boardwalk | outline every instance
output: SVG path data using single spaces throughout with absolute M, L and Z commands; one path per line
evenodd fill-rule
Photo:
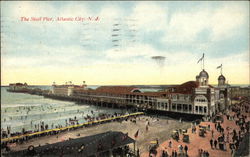
M 113 121 L 108 123 L 103 123 L 105 124 L 91 126 L 69 131 L 65 131 L 59 134 L 43 136 L 31 139 L 21 144 L 17 143 L 16 142 L 16 146 L 11 147 L 11 151 L 17 151 L 21 150 L 26 149 L 31 145 L 37 146 L 41 145 L 42 146 L 47 144 L 51 144 L 67 140 L 72 139 L 88 136 L 97 134 L 112 130 L 113 131 L 120 131 L 124 133 L 128 133 L 130 137 L 134 138 L 135 133 L 139 130 L 138 136 L 136 140 L 136 149 L 139 148 L 140 152 L 145 152 L 148 150 L 149 142 L 157 138 L 162 142 L 170 138 L 170 134 L 173 129 L 185 129 L 190 127 L 190 123 L 182 122 L 182 123 L 177 120 L 162 118 L 151 117 L 143 115 L 141 116 L 137 116 L 137 118 L 132 117 L 127 120 L 121 121 L 122 122 L 117 121 Z M 150 123 L 149 127 L 147 132 L 145 127 L 148 122 Z
M 1 139 L 1 142 L 10 142 L 14 140 L 20 139 L 28 137 L 30 137 L 38 135 L 49 134 L 55 132 L 60 132 L 66 130 L 75 129 L 80 128 L 86 126 L 98 124 L 112 121 L 127 118 L 133 116 L 137 116 L 145 114 L 142 112 L 136 112 L 138 113 L 133 113 L 125 115 L 109 118 L 94 121 L 86 122 L 81 124 L 68 126 L 67 127 L 52 129 L 37 132 L 21 135 L 12 137 Z
M 231 151 L 229 147 L 229 143 L 232 143 L 233 129 L 235 129 L 237 133 L 240 131 L 240 127 L 236 124 L 236 120 L 240 120 L 237 117 L 233 120 L 228 120 L 226 116 L 226 115 L 219 114 L 223 117 L 224 122 L 220 125 L 224 128 L 225 132 L 224 131 L 226 142 L 226 150 L 220 150 L 218 146 L 218 143 L 216 148 L 211 148 L 210 143 L 210 139 L 216 140 L 219 136 L 223 135 L 215 129 L 215 123 L 206 121 L 207 122 L 201 122 L 200 125 L 208 127 L 210 124 L 210 129 L 207 129 L 207 130 L 204 137 L 199 136 L 199 127 L 197 124 L 196 129 L 196 133 L 192 133 L 192 130 L 193 129 L 189 128 L 187 133 L 188 133 L 190 141 L 190 143 L 187 143 L 183 142 L 183 135 L 180 136 L 180 139 L 177 143 L 177 141 L 172 139 L 172 138 L 160 144 L 157 150 L 157 154 L 156 157 L 162 157 L 162 152 L 164 151 L 168 153 L 168 155 L 172 155 L 172 151 L 176 150 L 178 153 L 178 146 L 181 145 L 184 147 L 186 144 L 188 148 L 188 156 L 193 157 L 199 157 L 199 149 L 203 149 L 203 151 L 207 151 L 208 152 L 210 157 L 231 157 Z M 246 121 L 250 121 L 250 118 L 249 113 L 243 112 L 242 111 L 242 115 L 247 116 L 247 117 Z M 141 157 L 147 157 L 149 156 L 149 152 L 145 152 L 141 154 Z M 237 114 L 231 111 L 228 113 L 232 116 Z M 170 149 L 169 145 L 169 141 L 173 142 L 172 143 L 172 147 Z M 214 133 L 212 138 L 212 129 Z M 178 154 L 178 156 L 182 156 L 180 155 Z M 229 137 L 226 136 L 229 135 Z

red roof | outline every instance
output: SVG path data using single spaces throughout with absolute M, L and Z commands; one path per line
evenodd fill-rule
M 138 88 L 131 86 L 100 86 L 102 87 L 98 87 L 95 91 L 99 93 L 114 93 L 118 94 L 131 93 L 134 91 L 132 90 L 139 90 Z
M 153 96 L 160 97 L 164 97 L 170 93 L 168 92 L 147 92 L 143 93 L 129 93 L 130 95 L 134 95 L 147 96 Z
M 211 88 L 213 88 L 215 87 L 211 85 L 207 85 Z
M 168 92 L 147 92 L 143 93 L 139 92 L 131 92 L 134 90 L 139 90 L 138 88 L 129 86 L 104 86 L 100 87 L 95 90 L 87 90 L 79 89 L 74 92 L 77 92 L 89 94 L 93 93 L 94 94 L 108 93 L 109 94 L 121 94 L 126 95 L 143 96 L 150 96 L 161 97 L 165 97 L 170 93 Z
M 199 83 L 195 81 L 189 81 L 187 82 L 186 82 L 176 87 L 176 89 L 174 93 L 191 94 L 194 90 L 194 89 L 199 87 Z

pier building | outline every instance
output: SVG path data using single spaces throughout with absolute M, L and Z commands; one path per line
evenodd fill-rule
M 26 83 L 11 83 L 13 84 L 9 84 L 9 87 L 8 91 L 11 92 L 28 92 L 28 84 Z
M 53 95 L 66 96 L 71 96 L 74 90 L 81 89 L 85 90 L 86 89 L 86 85 L 84 81 L 82 86 L 81 84 L 81 86 L 72 84 L 72 82 L 70 81 L 68 82 L 67 82 L 63 85 L 57 85 L 56 86 L 55 81 L 52 86 L 52 91 L 51 91 Z
M 233 99 L 237 99 L 241 97 L 250 97 L 250 86 L 246 87 L 234 86 L 236 87 L 230 87 L 230 94 Z
M 49 92 L 42 90 L 32 89 L 28 89 L 27 93 L 40 95 L 51 98 L 89 104 L 105 107 L 124 108 L 132 108 L 136 109 L 140 111 L 165 112 L 172 113 L 175 115 L 183 114 L 203 116 L 211 116 L 220 111 L 222 111 L 227 108 L 230 104 L 230 99 L 231 95 L 229 86 L 226 82 L 226 78 L 221 74 L 218 78 L 218 86 L 213 86 L 209 84 L 209 74 L 203 69 L 196 77 L 194 81 L 188 81 L 182 84 L 178 85 L 170 86 L 161 91 L 153 92 L 145 92 L 139 88 L 135 86 L 101 86 L 96 89 L 92 89 L 88 88 L 84 81 L 82 85 L 75 85 L 70 82 L 68 82 L 63 85 L 56 85 L 55 82 L 52 86 L 52 90 Z M 11 85 L 9 89 L 13 88 Z
M 71 96 L 81 102 L 93 103 L 93 104 L 102 106 L 121 107 L 133 107 L 138 109 L 147 110 L 154 110 L 172 112 L 189 114 L 202 115 L 212 115 L 219 111 L 224 110 L 228 106 L 229 102 L 228 86 L 225 82 L 225 78 L 223 75 L 219 76 L 218 81 L 218 87 L 215 87 L 209 84 L 209 76 L 207 72 L 203 69 L 196 77 L 196 81 L 189 81 L 184 83 L 180 85 L 175 86 L 160 92 L 142 92 L 140 89 L 133 86 L 103 86 L 99 87 L 95 90 L 89 90 L 79 88 L 74 90 Z

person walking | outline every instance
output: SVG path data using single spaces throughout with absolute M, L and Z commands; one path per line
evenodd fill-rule
M 165 153 L 165 157 L 169 157 L 167 150 Z
M 163 157 L 165 157 L 165 151 L 163 149 L 162 156 Z M 138 155 L 138 157 L 139 157 L 139 156 Z
M 171 148 L 172 148 L 172 142 L 170 140 L 169 143 L 168 147 Z
M 213 144 L 214 142 L 212 138 L 210 141 L 210 145 L 213 150 Z
M 182 153 L 183 151 L 183 146 L 181 145 L 178 146 L 179 150 L 179 153 Z
M 187 156 L 188 152 L 187 154 L 188 150 L 188 146 L 186 144 L 184 148 L 186 156 Z
M 176 156 L 175 155 L 175 153 L 172 149 L 172 157 Z
M 175 157 L 177 157 L 177 151 L 175 149 L 174 156 Z
M 216 150 L 217 148 L 217 143 L 218 143 L 216 139 L 214 141 L 214 146 Z

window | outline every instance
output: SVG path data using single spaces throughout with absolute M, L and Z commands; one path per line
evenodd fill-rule
M 186 111 L 188 110 L 188 105 L 187 104 L 183 104 L 183 110 Z
M 204 113 L 207 113 L 207 107 L 204 107 Z
M 195 106 L 195 111 L 198 112 L 198 106 Z
M 203 107 L 201 106 L 199 106 L 199 112 L 202 113 L 203 111 Z
M 172 104 L 172 109 L 175 110 L 176 110 L 176 104 Z
M 189 105 L 189 111 L 192 111 L 192 105 Z
M 177 110 L 181 110 L 182 109 L 181 105 L 183 104 L 177 104 Z
M 162 109 L 166 108 L 165 107 L 163 101 L 161 104 Z

